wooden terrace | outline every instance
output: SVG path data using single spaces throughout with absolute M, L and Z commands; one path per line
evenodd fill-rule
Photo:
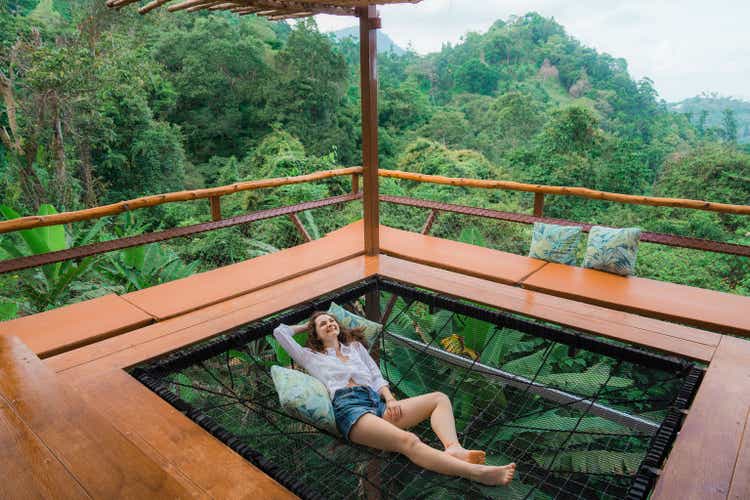
M 377 274 L 446 294 L 707 363 L 707 373 L 655 489 L 654 498 L 747 498 L 750 494 L 750 449 L 745 431 L 750 419 L 750 343 L 732 336 L 680 325 L 529 289 L 525 284 L 538 282 L 555 265 L 511 254 L 380 226 L 382 254 L 366 257 L 362 237 L 363 223 L 357 222 L 304 245 L 122 296 L 112 295 L 4 323 L 0 337 L 0 391 L 3 491 L 8 498 L 65 496 L 70 497 L 241 497 L 280 498 L 292 495 L 126 373 L 125 369 L 138 363 L 215 336 L 240 325 Z M 750 299 L 717 294 L 716 318 L 709 311 L 698 318 L 684 318 L 684 323 L 717 322 L 723 314 L 727 330 L 750 332 L 750 322 L 733 303 L 722 306 L 721 299 L 732 298 L 747 311 Z
M 526 224 L 544 220 L 545 195 L 575 196 L 624 203 L 677 207 L 749 215 L 750 208 L 691 200 L 655 199 L 569 187 L 523 185 L 514 182 L 443 178 L 378 170 L 376 32 L 381 24 L 374 5 L 419 0 L 180 0 L 155 0 L 140 8 L 144 13 L 169 3 L 169 10 L 226 10 L 278 19 L 325 13 L 358 16 L 360 24 L 363 166 L 293 178 L 253 181 L 203 190 L 156 195 L 76 212 L 0 222 L 0 233 L 86 220 L 170 202 L 209 200 L 210 222 L 0 262 L 0 272 L 9 272 L 280 216 L 291 216 L 312 208 L 362 200 L 363 218 L 325 236 L 285 250 L 125 295 L 109 295 L 0 324 L 0 498 L 185 498 L 289 498 L 293 495 L 124 371 L 134 365 L 227 332 L 236 327 L 370 277 L 378 275 L 544 321 L 701 362 L 707 366 L 706 374 L 651 496 L 656 500 L 750 498 L 750 342 L 740 338 L 750 336 L 750 298 L 635 277 L 625 278 L 591 270 L 553 264 L 508 253 L 429 236 L 436 212 L 450 212 Z M 379 195 L 379 176 L 486 189 L 510 189 L 534 194 L 534 214 L 516 214 Z M 223 219 L 220 197 L 237 192 L 342 176 L 353 176 L 350 194 Z M 380 225 L 379 203 L 397 203 L 431 210 L 421 235 Z M 647 232 L 644 241 L 749 257 L 750 247 Z M 121 8 L 138 0 L 107 0 L 110 7 Z M 588 224 L 557 220 L 589 230 Z

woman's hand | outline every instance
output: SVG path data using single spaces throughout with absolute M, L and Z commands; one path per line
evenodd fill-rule
M 386 405 L 385 416 L 389 419 L 387 420 L 396 421 L 402 417 L 402 410 L 401 403 L 394 398 L 386 400 Z

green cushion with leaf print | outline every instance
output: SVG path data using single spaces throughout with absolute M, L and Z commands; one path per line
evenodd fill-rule
M 271 375 L 282 407 L 291 414 L 306 422 L 335 434 L 338 434 L 329 393 L 323 383 L 316 379 L 299 371 L 285 368 L 276 365 L 271 367 Z
M 534 223 L 531 246 L 529 254 L 529 257 L 541 259 L 547 261 L 570 265 L 576 265 L 576 256 L 581 235 L 581 228 L 574 226 L 563 226 L 551 224 L 538 223 Z
M 369 344 L 372 345 L 375 339 L 382 329 L 383 325 L 379 323 L 372 321 L 352 313 L 337 304 L 332 302 L 327 312 L 336 318 L 343 327 L 350 329 L 364 327 L 363 335 Z
M 601 270 L 625 276 L 634 274 L 638 249 L 638 245 L 641 232 L 640 228 L 627 228 L 619 229 L 594 226 L 590 232 L 583 267 Z

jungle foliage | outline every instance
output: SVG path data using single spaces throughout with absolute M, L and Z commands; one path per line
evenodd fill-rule
M 241 180 L 294 175 L 360 163 L 358 48 L 352 37 L 339 40 L 320 32 L 312 19 L 291 25 L 219 13 L 188 15 L 156 11 L 144 17 L 127 8 L 114 13 L 98 0 L 13 0 L 0 4 L 0 196 L 6 218 L 46 210 L 76 210 L 144 195 L 228 184 Z M 461 42 L 429 55 L 385 53 L 379 59 L 380 166 L 430 174 L 578 186 L 624 193 L 695 198 L 746 205 L 750 197 L 750 155 L 737 140 L 743 127 L 729 111 L 721 122 L 701 125 L 696 116 L 670 111 L 648 79 L 633 81 L 625 61 L 583 46 L 555 21 L 533 13 L 496 22 L 486 33 L 468 33 Z M 132 290 L 301 242 L 291 221 L 278 219 L 158 245 L 58 267 L 0 276 L 0 315 L 28 314 L 112 290 Z M 703 212 L 641 207 L 548 196 L 545 211 L 550 216 L 750 244 L 750 219 Z M 646 276 L 742 294 L 750 294 L 750 265 L 746 259 L 643 245 L 637 272 Z M 382 181 L 382 192 L 512 211 L 529 211 L 533 200 L 525 194 Z M 529 228 L 445 214 L 437 219 L 432 233 L 456 239 L 474 233 L 486 245 L 520 253 L 528 251 Z M 224 216 L 345 193 L 350 187 L 346 178 L 326 182 L 229 196 L 221 200 Z M 133 221 L 115 218 L 49 229 L 57 246 L 107 240 L 132 229 Z M 153 230 L 204 222 L 209 216 L 205 202 L 163 206 L 138 213 L 138 228 Z M 359 204 L 322 210 L 302 218 L 308 229 L 321 234 L 359 218 Z M 403 207 L 383 207 L 383 223 L 419 230 L 427 213 Z M 2 236 L 1 259 L 34 251 L 21 234 Z

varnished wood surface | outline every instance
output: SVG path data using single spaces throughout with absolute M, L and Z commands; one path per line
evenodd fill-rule
M 377 258 L 359 257 L 316 271 L 210 307 L 138 330 L 121 335 L 115 338 L 50 358 L 46 361 L 50 367 L 58 372 L 75 369 L 75 373 L 65 375 L 74 378 L 94 376 L 103 371 L 131 366 L 139 362 L 215 336 L 235 327 L 298 304 L 304 301 L 349 285 L 377 272 Z
M 380 256 L 379 274 L 447 294 L 468 299 L 512 312 L 574 328 L 599 335 L 656 349 L 664 352 L 677 354 L 704 362 L 710 361 L 721 337 L 717 334 L 696 329 L 672 324 L 623 312 L 568 300 L 480 279 L 386 256 Z
M 652 499 L 657 500 L 707 500 L 727 498 L 731 490 L 747 492 L 748 462 L 747 438 L 743 436 L 750 407 L 750 342 L 730 336 L 724 336 L 710 365 L 658 481 Z
M 39 356 L 43 358 L 117 335 L 122 332 L 141 327 L 154 321 L 150 315 L 114 294 L 105 296 L 40 313 L 0 323 L 0 335 L 19 337 L 27 345 Z
M 0 397 L 0 498 L 16 499 L 25 498 L 47 498 L 76 499 L 91 498 L 82 487 L 45 445 L 16 414 L 4 400 Z
M 523 281 L 522 286 L 527 289 L 539 291 L 583 302 L 587 302 L 643 315 L 742 336 L 750 336 L 750 297 L 736 295 L 637 277 L 623 277 L 600 271 L 551 263 Z
M 242 262 L 124 295 L 123 298 L 158 319 L 162 320 L 254 291 L 291 278 L 308 273 L 364 253 L 364 246 L 361 233 L 357 231 L 357 226 L 352 225 L 340 230 L 335 234 L 278 252 L 262 256 Z
M 0 337 L 0 398 L 52 453 L 90 496 L 96 498 L 186 498 L 200 495 L 166 472 L 112 426 L 105 417 L 85 404 L 75 391 L 65 384 L 16 337 Z M 26 460 L 34 459 L 27 454 Z
M 513 285 L 518 284 L 526 277 L 544 267 L 547 262 L 539 260 L 459 242 L 433 237 L 396 229 L 380 225 L 381 252 L 387 255 L 443 269 L 459 272 L 491 281 Z
M 117 369 L 92 378 L 77 381 L 77 388 L 87 402 L 101 408 L 109 416 L 110 422 L 162 467 L 173 474 L 186 477 L 204 493 L 216 499 L 235 498 L 262 499 L 291 499 L 296 497 L 279 484 L 187 418 L 122 370 Z
M 735 465 L 730 491 L 728 498 L 732 500 L 745 500 L 750 498 L 750 408 L 745 421 L 743 436 L 740 445 L 737 462 Z

